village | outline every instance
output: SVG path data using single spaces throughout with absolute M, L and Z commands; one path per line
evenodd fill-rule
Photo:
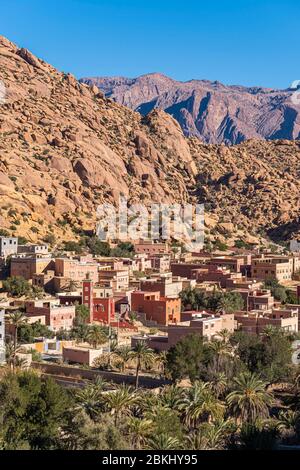
M 51 250 L 47 244 L 21 244 L 17 237 L 1 236 L 0 241 L 2 284 L 0 303 L 0 339 L 1 363 L 13 366 L 33 367 L 53 376 L 75 375 L 81 379 L 90 378 L 86 371 L 100 370 L 114 373 L 109 378 L 118 382 L 134 383 L 134 369 L 126 368 L 124 356 L 134 350 L 141 344 L 156 353 L 163 355 L 189 334 L 198 335 L 205 341 L 222 339 L 224 335 L 240 331 L 252 335 L 260 335 L 269 327 L 279 329 L 297 336 L 299 330 L 300 294 L 300 255 L 298 243 L 293 240 L 289 252 L 278 249 L 276 253 L 269 250 L 236 248 L 230 253 L 186 252 L 181 245 L 173 246 L 165 242 L 141 241 L 116 245 L 112 256 L 97 255 L 84 248 L 79 255 L 76 244 L 67 244 L 64 251 Z M 161 378 L 160 367 L 155 371 L 144 371 L 146 387 L 149 379 Z M 72 365 L 76 366 L 76 372 L 72 373 Z M 118 380 L 117 373 L 123 374 Z

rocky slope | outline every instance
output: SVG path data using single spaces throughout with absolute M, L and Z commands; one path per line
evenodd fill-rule
M 218 232 L 224 235 L 224 239 L 229 238 L 231 233 L 239 234 L 250 242 L 254 235 L 260 234 L 276 240 L 289 240 L 291 236 L 299 234 L 300 196 L 300 141 L 277 140 L 270 142 L 251 140 L 236 146 L 214 145 L 201 144 L 198 139 L 193 138 L 189 141 L 192 154 L 196 161 L 198 169 L 197 198 L 206 204 L 207 212 L 214 214 L 218 221 Z M 214 233 L 215 222 L 211 228 Z
M 6 102 L 0 106 L 0 226 L 25 235 L 31 239 L 43 238 L 52 230 L 58 236 L 75 237 L 71 230 L 75 227 L 94 228 L 96 206 L 103 202 L 117 202 L 120 192 L 128 197 L 130 202 L 145 201 L 183 201 L 189 198 L 188 191 L 192 184 L 195 170 L 188 144 L 175 120 L 165 113 L 155 111 L 143 121 L 140 115 L 105 98 L 97 87 L 80 84 L 73 76 L 61 73 L 24 49 L 20 49 L 5 38 L 0 37 L 0 78 L 6 87 Z
M 236 144 L 252 138 L 261 139 L 298 139 L 300 131 L 299 105 L 293 104 L 290 98 L 291 90 L 276 90 L 256 87 L 248 88 L 240 86 L 226 86 L 218 82 L 212 82 L 204 80 L 193 80 L 186 82 L 179 82 L 160 74 L 154 73 L 131 79 L 121 77 L 83 78 L 82 82 L 97 85 L 106 95 L 115 101 L 139 112 L 144 115 L 155 109 L 162 109 L 174 117 L 179 123 L 186 136 L 195 136 L 207 143 L 217 143 Z
M 5 84 L 6 94 L 4 104 L 0 104 L 0 228 L 33 241 L 47 239 L 52 233 L 57 240 L 75 238 L 80 229 L 93 230 L 95 226 L 96 207 L 103 202 L 117 203 L 121 193 L 128 197 L 129 202 L 206 202 L 206 238 L 213 240 L 217 238 L 231 242 L 236 238 L 243 238 L 247 241 L 257 241 L 259 231 L 286 238 L 298 231 L 299 199 L 300 150 L 298 142 L 280 141 L 267 142 L 251 141 L 232 147 L 202 144 L 197 138 L 185 138 L 177 122 L 167 113 L 154 109 L 145 117 L 104 97 L 96 86 L 79 83 L 72 75 L 61 73 L 29 52 L 0 37 L 0 80 Z

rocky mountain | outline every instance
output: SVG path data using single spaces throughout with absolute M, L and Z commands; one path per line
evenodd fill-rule
M 185 82 L 177 81 L 158 73 L 152 73 L 132 79 L 118 77 L 82 78 L 82 82 L 99 87 L 107 97 L 144 115 L 155 109 L 163 110 L 175 118 L 179 123 L 185 135 L 198 137 L 205 143 L 214 143 L 237 144 L 249 139 L 300 139 L 300 106 L 291 101 L 292 90 L 276 90 L 258 87 L 226 86 L 218 82 L 213 82 L 205 80 L 192 80 Z
M 174 118 L 163 111 L 156 109 L 144 116 L 105 97 L 96 86 L 79 83 L 72 75 L 62 73 L 24 49 L 0 36 L 0 77 L 5 89 L 4 99 L 0 106 L 0 228 L 34 241 L 48 240 L 50 235 L 57 240 L 76 238 L 80 230 L 94 230 L 97 206 L 104 202 L 117 203 L 120 194 L 127 196 L 129 202 L 204 202 L 206 206 L 206 239 L 212 241 L 218 239 L 232 244 L 237 237 L 253 242 L 266 234 L 285 239 L 299 230 L 300 154 L 300 142 L 283 140 L 264 142 L 253 140 L 234 146 L 203 144 L 196 138 L 185 138 L 180 127 Z

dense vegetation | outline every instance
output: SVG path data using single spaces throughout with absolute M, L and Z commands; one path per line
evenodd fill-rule
M 3 449 L 162 449 L 248 449 L 277 448 L 281 443 L 290 444 L 300 443 L 300 384 L 298 367 L 291 363 L 291 345 L 294 338 L 279 330 L 269 328 L 259 337 L 246 335 L 240 332 L 230 335 L 224 330 L 221 339 L 203 343 L 199 336 L 193 335 L 182 340 L 166 354 L 156 354 L 140 343 L 134 350 L 122 346 L 113 352 L 113 361 L 119 362 L 121 371 L 125 371 L 129 361 L 134 361 L 137 373 L 136 387 L 118 386 L 106 382 L 100 378 L 81 389 L 64 389 L 51 380 L 40 378 L 34 371 L 24 371 L 17 367 L 14 371 L 4 371 L 0 385 L 0 410 L 2 425 L 0 437 L 0 444 Z M 150 372 L 159 363 L 160 375 L 173 379 L 173 384 L 154 391 L 139 388 L 138 374 L 141 370 Z
M 64 250 L 68 251 L 72 251 L 77 254 L 81 254 L 88 251 L 95 256 L 126 257 L 132 257 L 134 253 L 134 247 L 132 243 L 128 242 L 119 242 L 115 248 L 110 247 L 109 243 L 101 241 L 97 237 L 93 237 L 81 236 L 80 241 L 69 241 L 65 242 L 63 246 Z
M 228 313 L 231 313 L 243 309 L 244 305 L 243 299 L 239 293 L 235 292 L 226 292 L 215 290 L 209 293 L 207 293 L 196 288 L 187 288 L 180 293 L 180 297 L 182 302 L 182 307 L 185 309 L 189 308 L 197 310 L 202 308 L 218 312 L 225 311 Z

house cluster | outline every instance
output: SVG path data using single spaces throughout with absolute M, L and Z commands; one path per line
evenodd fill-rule
M 59 256 L 49 252 L 48 245 L 18 245 L 18 238 L 0 237 L 0 255 L 3 265 L 9 256 L 10 275 L 24 278 L 37 288 L 41 288 L 48 294 L 46 298 L 25 300 L 22 305 L 29 322 L 39 321 L 55 332 L 71 329 L 74 322 L 76 305 L 83 304 L 89 309 L 89 322 L 132 330 L 131 342 L 133 346 L 139 341 L 144 341 L 154 350 L 167 350 L 188 334 L 195 333 L 209 340 L 217 338 L 222 330 L 234 331 L 238 329 L 251 334 L 260 334 L 268 324 L 292 332 L 298 332 L 299 311 L 300 305 L 281 305 L 264 286 L 265 280 L 274 280 L 284 284 L 296 279 L 300 269 L 300 254 L 296 252 L 285 255 L 266 253 L 246 252 L 229 255 L 219 255 L 205 252 L 193 253 L 182 253 L 179 247 L 175 251 L 169 244 L 142 241 L 135 243 L 134 254 L 131 258 L 94 256 L 89 254 L 82 256 L 67 252 Z M 194 309 L 188 306 L 183 307 L 180 295 L 183 290 L 196 288 L 209 295 L 217 291 L 239 293 L 243 300 L 243 308 L 235 312 L 222 311 L 218 313 L 200 308 Z M 147 335 L 136 334 L 137 330 L 130 318 L 132 312 L 143 325 L 159 330 L 159 334 Z M 4 312 L 17 307 L 18 301 L 2 301 L 0 307 Z M 1 328 L 4 323 L 0 311 L 0 348 L 4 333 Z
M 170 316 L 165 318 L 164 322 L 158 319 L 160 330 L 164 330 L 164 334 L 146 335 L 136 335 L 131 338 L 133 347 L 138 341 L 144 341 L 150 347 L 159 351 L 167 350 L 183 337 L 194 332 L 209 340 L 219 337 L 223 329 L 231 333 L 238 329 L 249 334 L 261 334 L 267 325 L 296 333 L 300 330 L 300 305 L 283 305 L 274 299 L 270 290 L 264 287 L 266 281 L 277 281 L 283 285 L 291 285 L 293 280 L 298 277 L 300 257 L 297 252 L 290 255 L 282 255 L 267 253 L 245 253 L 228 256 L 222 256 L 204 252 L 184 254 L 177 260 L 171 261 L 169 274 L 160 275 L 159 279 L 152 276 L 148 279 L 140 281 L 140 292 L 135 292 L 134 296 L 139 298 L 139 302 L 135 306 L 150 322 L 154 317 L 151 303 L 155 298 L 155 290 L 163 294 L 171 300 L 176 300 L 180 291 L 189 286 L 209 294 L 217 291 L 238 293 L 243 300 L 243 307 L 238 311 L 231 313 L 224 311 L 218 313 L 199 309 L 195 310 L 180 308 L 178 316 L 174 315 L 175 309 L 170 310 Z M 293 285 L 290 289 L 297 291 Z M 158 316 L 157 308 L 155 321 Z

